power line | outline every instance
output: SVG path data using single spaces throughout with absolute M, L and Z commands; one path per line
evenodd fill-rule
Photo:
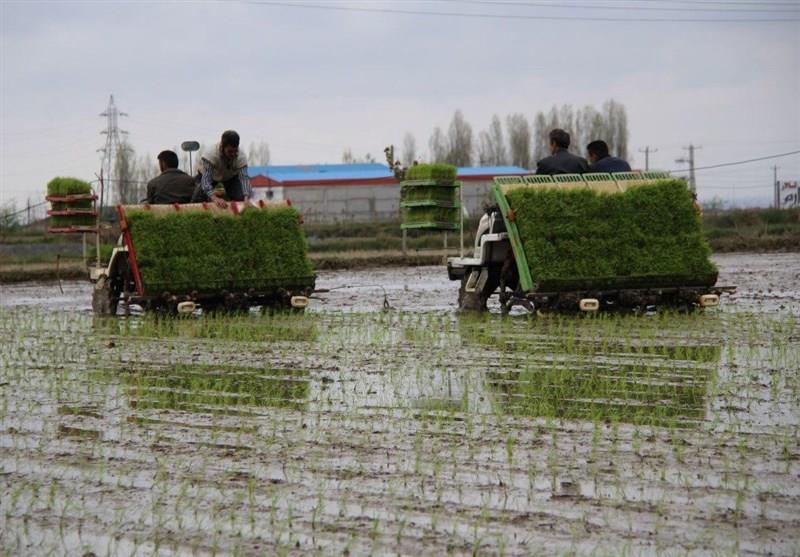
M 786 13 L 799 14 L 800 5 L 794 3 L 792 8 L 780 8 L 774 9 L 752 8 L 729 9 L 723 8 L 701 8 L 679 7 L 645 6 L 614 6 L 600 3 L 590 4 L 570 4 L 566 5 L 535 1 L 528 2 L 501 0 L 436 0 L 440 2 L 497 6 L 521 8 L 579 9 L 639 11 L 652 12 L 689 12 L 718 14 L 723 13 L 751 13 L 774 14 Z
M 800 21 L 800 18 L 705 18 L 701 19 L 683 18 L 626 18 L 612 17 L 562 16 L 484 13 L 476 13 L 441 11 L 427 11 L 390 8 L 382 8 L 347 6 L 327 5 L 269 0 L 238 0 L 242 3 L 263 6 L 268 6 L 335 11 L 405 15 L 416 15 L 440 17 L 455 17 L 481 19 L 512 20 L 584 21 L 607 22 L 619 23 L 630 22 L 698 23 L 783 23 Z
M 784 157 L 793 155 L 800 154 L 800 150 L 761 157 L 739 161 L 718 164 L 694 168 L 695 171 L 738 165 Z M 676 170 L 671 170 L 668 172 L 687 172 L 687 169 L 678 169 Z

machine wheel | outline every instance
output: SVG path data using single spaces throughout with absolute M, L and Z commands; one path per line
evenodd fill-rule
M 500 268 L 489 267 L 487 280 L 482 288 L 469 292 L 466 289 L 471 273 L 471 272 L 466 273 L 460 284 L 458 299 L 459 309 L 465 311 L 486 311 L 488 298 L 493 294 L 500 284 Z
M 95 284 L 92 299 L 92 307 L 95 314 L 102 316 L 112 316 L 117 314 L 118 298 L 113 291 L 111 286 L 112 282 L 107 275 L 101 275 Z

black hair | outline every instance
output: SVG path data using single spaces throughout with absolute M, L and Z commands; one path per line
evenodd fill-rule
M 569 133 L 562 129 L 553 129 L 549 134 L 549 138 L 551 142 L 555 143 L 555 145 L 561 148 L 567 149 L 570 144 L 570 137 Z
M 586 148 L 587 152 L 600 158 L 605 157 L 609 155 L 609 150 L 608 146 L 606 142 L 602 140 L 596 140 L 589 143 Z
M 220 144 L 222 148 L 223 147 L 228 146 L 239 147 L 240 139 L 239 135 L 236 131 L 232 130 L 226 130 L 222 135 Z
M 179 162 L 178 155 L 174 152 L 170 150 L 165 150 L 160 152 L 157 159 L 164 162 L 167 168 L 178 168 Z

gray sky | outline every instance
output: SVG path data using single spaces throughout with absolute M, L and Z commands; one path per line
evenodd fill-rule
M 800 150 L 800 3 L 787 1 L 731 2 L 691 0 L 571 1 L 556 7 L 549 1 L 356 1 L 310 0 L 299 2 L 0 2 L 1 37 L 0 52 L 0 204 L 42 199 L 47 181 L 60 174 L 91 180 L 99 170 L 105 120 L 100 117 L 112 92 L 119 108 L 131 116 L 120 121 L 137 153 L 154 155 L 189 138 L 212 144 L 224 128 L 238 129 L 245 147 L 252 141 L 268 141 L 274 164 L 340 162 L 344 148 L 381 159 L 383 146 L 392 142 L 400 148 L 405 132 L 413 133 L 423 153 L 434 125 L 446 128 L 456 109 L 461 109 L 476 135 L 496 114 L 522 112 L 530 118 L 555 104 L 596 105 L 612 97 L 627 107 L 634 166 L 645 165 L 639 148 L 652 146 L 651 167 L 673 169 L 689 142 L 704 147 L 696 155 L 698 167 Z M 800 155 L 697 173 L 700 198 L 771 199 L 772 164 L 778 164 L 779 179 L 800 180 Z M 398 10 L 448 13 L 452 15 L 407 14 Z M 631 18 L 693 21 L 624 21 Z M 485 14 L 478 17 L 460 17 L 453 14 Z M 579 18 L 608 18 L 616 21 L 583 20 Z

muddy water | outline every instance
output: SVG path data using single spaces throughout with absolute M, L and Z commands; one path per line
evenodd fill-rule
M 460 316 L 455 313 L 455 285 L 437 268 L 321 274 L 318 287 L 358 286 L 333 290 L 305 316 L 260 316 L 158 320 L 149 316 L 96 321 L 89 311 L 89 289 L 85 284 L 27 285 L 0 288 L 0 545 L 7 554 L 185 555 L 344 554 L 696 554 L 795 555 L 800 553 L 800 320 L 800 257 L 791 254 L 718 256 L 722 283 L 741 287 L 720 310 L 703 314 L 587 319 L 559 315 L 540 319 Z
M 333 289 L 311 302 L 311 310 L 345 311 L 371 311 L 383 309 L 385 299 L 391 308 L 407 311 L 452 311 L 456 310 L 457 283 L 448 280 L 444 267 L 415 267 L 411 268 L 385 268 L 348 271 L 323 271 L 318 274 L 317 289 Z M 782 311 L 798 312 L 800 307 L 800 253 L 770 254 L 718 254 L 713 258 L 720 271 L 718 285 L 734 285 L 739 288 L 735 294 L 723 297 L 723 304 L 728 310 L 765 312 Z M 0 307 L 17 306 L 21 305 L 87 311 L 91 309 L 91 287 L 87 281 L 64 281 L 59 288 L 57 283 L 26 283 L 0 286 Z

